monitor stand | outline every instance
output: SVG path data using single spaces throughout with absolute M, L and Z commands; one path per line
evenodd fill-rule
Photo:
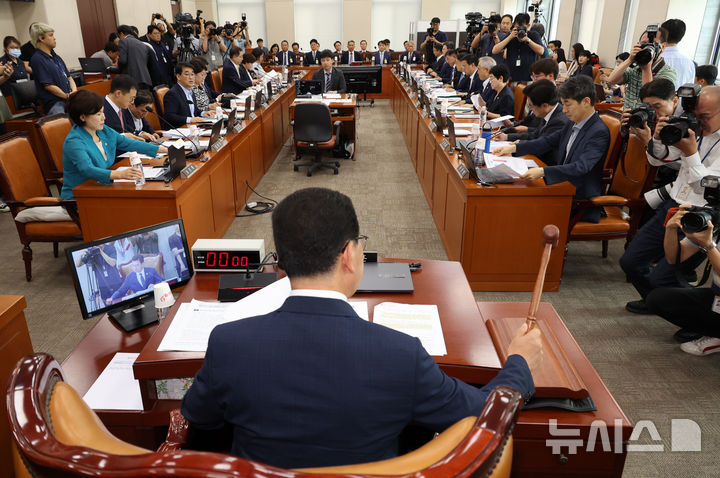
M 123 305 L 123 307 L 109 311 L 108 314 L 124 331 L 129 333 L 152 323 L 158 321 L 157 313 L 154 304 L 154 297 L 150 298 L 141 302 Z

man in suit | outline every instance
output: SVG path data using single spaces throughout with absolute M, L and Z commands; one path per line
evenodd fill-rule
M 105 96 L 103 110 L 105 117 L 105 126 L 109 127 L 131 139 L 141 140 L 143 139 L 132 133 L 132 124 L 125 125 L 125 117 L 123 113 L 136 95 L 137 91 L 137 85 L 134 79 L 128 75 L 121 74 L 115 76 L 111 81 L 109 94 Z
M 151 59 L 152 51 L 134 35 L 133 29 L 127 25 L 120 25 L 117 30 L 120 40 L 118 46 L 119 51 L 118 64 L 121 73 L 127 74 L 134 78 L 138 83 L 138 88 L 152 90 L 152 79 L 149 68 L 149 63 L 155 59 Z
M 379 51 L 375 52 L 374 57 L 374 65 L 385 65 L 390 64 L 391 59 L 390 54 L 386 50 L 386 44 L 382 40 L 377 43 Z
M 123 110 L 123 123 L 133 134 L 142 138 L 148 141 L 156 141 L 160 136 L 152 127 L 146 119 L 148 112 L 147 107 L 152 107 L 153 101 L 152 94 L 146 90 L 140 90 L 129 104 L 127 109 Z
M 171 53 L 166 44 L 163 40 L 161 31 L 157 25 L 149 25 L 146 33 L 147 42 L 153 49 L 155 55 L 150 57 L 150 61 L 155 62 L 155 67 L 151 72 L 151 78 L 155 72 L 155 78 L 153 78 L 153 85 L 156 86 L 163 84 L 170 85 L 173 71 L 173 58 Z
M 277 61 L 277 65 L 282 65 L 293 66 L 297 65 L 297 59 L 296 55 L 293 51 L 289 51 L 289 44 L 287 40 L 283 40 L 281 43 L 281 50 L 276 54 Z
M 497 149 L 493 154 L 508 155 L 514 153 L 519 155 L 532 154 L 543 154 L 553 150 L 558 151 L 558 164 L 541 168 L 530 168 L 520 179 L 535 180 L 544 177 L 547 185 L 569 181 L 576 187 L 575 199 L 586 199 L 603 194 L 602 172 L 605 158 L 609 145 L 610 134 L 608 129 L 595 111 L 594 106 L 596 96 L 592 78 L 583 75 L 568 79 L 559 89 L 559 95 L 563 104 L 563 109 L 569 120 L 565 127 L 549 135 L 545 135 L 533 140 L 523 141 Z M 598 223 L 600 218 L 601 208 L 589 208 L 581 220 Z
M 341 59 L 341 63 L 344 64 L 349 65 L 355 62 L 359 62 L 363 61 L 363 57 L 359 53 L 355 51 L 355 43 L 352 39 L 347 42 L 347 51 L 343 52 Z
M 443 53 L 444 45 L 435 43 L 433 45 L 433 52 L 436 59 L 434 63 L 427 69 L 427 73 L 437 78 L 439 76 L 442 69 L 446 61 L 446 57 Z
M 354 294 L 363 275 L 363 252 L 366 236 L 360 235 L 357 217 L 349 197 L 323 187 L 298 190 L 282 200 L 272 214 L 273 234 L 281 268 L 289 275 L 291 294 L 279 309 L 267 315 L 243 319 L 218 326 L 211 333 L 204 362 L 182 402 L 181 410 L 193 429 L 215 430 L 227 423 L 234 427 L 232 454 L 283 468 L 327 466 L 382 460 L 397 455 L 397 436 L 410 421 L 439 432 L 462 418 L 478 414 L 492 389 L 502 384 L 515 389 L 528 398 L 535 391 L 530 372 L 541 360 L 542 346 L 538 328 L 527 332 L 524 324 L 510 345 L 508 361 L 496 377 L 480 389 L 445 375 L 416 338 L 359 318 L 346 300 Z
M 249 71 L 256 59 L 251 53 L 242 54 L 240 48 L 234 46 L 230 51 L 229 59 L 225 62 L 222 74 L 222 92 L 237 94 L 258 83 L 259 79 L 252 79 Z
M 460 95 L 465 97 L 467 103 L 471 103 L 471 96 L 476 93 L 480 92 L 482 87 L 482 81 L 477 74 L 477 58 L 473 55 L 468 53 L 462 56 L 460 59 L 465 76 L 465 81 L 459 86 L 457 90 Z
M 320 63 L 319 43 L 316 39 L 312 39 L 310 42 L 311 51 L 305 54 L 305 66 L 314 65 L 319 65 Z
M 444 61 L 441 69 L 439 75 L 444 85 L 451 85 L 458 71 L 457 64 L 457 51 L 453 49 L 448 51 L 444 56 Z
M 170 88 L 165 95 L 163 100 L 165 116 L 166 120 L 175 127 L 179 127 L 189 123 L 194 123 L 203 121 L 201 109 L 197 107 L 195 96 L 192 92 L 192 88 L 195 84 L 193 67 L 190 64 L 181 62 L 176 65 L 175 70 L 177 83 Z
M 322 93 L 347 93 L 346 84 L 343 72 L 338 69 L 333 67 L 334 59 L 334 54 L 328 49 L 322 51 L 319 55 L 322 67 L 320 70 L 315 71 L 312 77 L 312 80 L 321 82 Z
M 365 61 L 371 53 L 367 49 L 367 41 L 365 40 L 361 40 L 360 43 L 360 51 L 358 52 L 361 56 L 362 57 L 362 61 Z
M 408 41 L 406 45 L 407 51 L 400 56 L 400 61 L 409 64 L 419 64 L 421 61 L 420 55 L 415 50 L 415 45 L 413 41 Z
M 490 71 L 496 64 L 495 60 L 491 57 L 485 56 L 478 59 L 478 69 L 477 73 L 482 82 L 480 93 L 482 98 L 486 104 L 494 94 L 490 80 Z
M 143 267 L 144 257 L 138 253 L 132 259 L 131 263 L 132 271 L 128 273 L 120 287 L 114 292 L 110 298 L 106 299 L 106 304 L 109 305 L 118 299 L 122 299 L 130 290 L 134 295 L 147 290 L 155 284 L 163 282 L 162 278 L 154 268 L 148 267 Z

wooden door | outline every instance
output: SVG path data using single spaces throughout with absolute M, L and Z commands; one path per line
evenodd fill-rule
M 110 33 L 116 31 L 117 27 L 117 22 L 113 0 L 76 0 L 79 14 L 85 52 L 87 57 L 98 51 L 103 49 L 108 39 Z

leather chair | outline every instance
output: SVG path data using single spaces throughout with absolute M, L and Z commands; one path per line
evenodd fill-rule
M 213 86 L 213 89 L 219 93 L 222 89 L 222 73 L 223 67 L 219 67 L 211 72 L 211 78 Z
M 159 85 L 153 88 L 154 98 L 155 96 L 156 109 L 160 116 L 164 116 L 164 98 L 165 94 L 169 91 L 169 87 L 165 85 Z
M 164 268 L 163 257 L 161 253 L 156 253 L 154 254 L 141 254 L 143 257 L 143 267 L 147 267 L 154 268 L 163 279 L 164 277 Z M 119 270 L 122 278 L 124 279 L 132 270 L 132 263 L 128 263 L 119 265 Z
M 603 181 L 608 186 L 612 181 L 616 166 L 622 150 L 623 142 L 620 132 L 621 128 L 621 113 L 619 116 L 613 110 L 602 111 L 598 114 L 608 128 L 610 133 L 610 140 L 608 150 L 605 157 L 603 172 Z
M 593 67 L 592 74 L 593 72 L 593 82 L 596 83 L 598 82 L 602 72 L 600 69 L 600 68 Z
M 315 158 L 312 162 L 296 163 L 293 167 L 294 171 L 298 171 L 300 167 L 308 167 L 307 176 L 311 176 L 314 171 L 321 168 L 333 169 L 335 175 L 339 173 L 340 162 L 336 160 L 328 161 L 320 161 L 320 151 L 335 148 L 340 140 L 342 122 L 338 121 L 332 122 L 330 111 L 327 105 L 317 102 L 303 102 L 294 106 L 294 117 L 292 122 L 296 152 L 295 161 L 300 159 L 300 149 L 307 149 L 315 153 Z M 335 132 L 333 135 L 333 126 L 335 126 Z
M 6 393 L 7 411 L 14 446 L 13 451 L 17 477 L 81 476 L 101 478 L 152 477 L 182 477 L 308 478 L 360 478 L 380 475 L 420 478 L 438 478 L 479 476 L 495 478 L 506 478 L 510 476 L 512 457 L 512 432 L 523 400 L 520 393 L 507 387 L 498 387 L 490 395 L 479 417 L 467 417 L 449 428 L 423 447 L 400 457 L 373 463 L 335 467 L 287 470 L 236 457 L 215 453 L 180 450 L 187 436 L 188 424 L 177 409 L 172 411 L 166 440 L 157 451 L 140 448 L 115 438 L 103 425 L 97 416 L 65 381 L 59 364 L 48 354 L 39 353 L 21 358 L 13 370 Z
M 46 156 L 51 159 L 50 164 L 51 169 L 50 173 L 51 177 L 46 178 L 46 182 L 57 185 L 59 191 L 62 185 L 63 169 L 63 145 L 66 137 L 73 125 L 66 114 L 56 114 L 49 116 L 45 116 L 37 120 L 35 123 L 41 143 L 40 147 L 45 151 Z
M 644 145 L 634 136 L 630 134 L 623 159 L 615 172 L 608 194 L 574 202 L 576 210 L 571 219 L 569 227 L 568 241 L 602 241 L 602 257 L 607 257 L 608 240 L 625 238 L 627 246 L 637 230 L 646 204 L 643 195 L 651 186 L 654 179 L 656 168 L 651 166 L 647 160 Z M 598 206 L 603 207 L 607 217 L 602 217 L 597 224 L 580 220 L 586 208 L 592 206 Z
M 526 101 L 526 97 L 523 92 L 526 85 L 518 83 L 513 91 L 514 97 L 514 112 L 515 120 L 519 121 L 523 119 L 524 115 Z
M 69 206 L 67 212 L 72 220 L 58 220 L 50 222 L 35 220 L 24 222 L 15 221 L 20 240 L 23 245 L 22 255 L 25 263 L 26 280 L 30 281 L 32 277 L 31 266 L 32 257 L 31 242 L 52 242 L 54 255 L 58 258 L 58 243 L 80 241 L 82 237 L 79 219 L 75 212 L 76 202 L 72 200 L 64 200 L 51 195 L 27 137 L 23 134 L 11 133 L 0 138 L 0 188 L 14 220 L 19 213 L 27 208 Z
M 40 109 L 40 102 L 34 81 L 27 81 L 23 82 L 15 82 L 10 85 L 11 95 L 15 109 L 20 110 L 29 108 L 33 109 L 33 113 L 27 113 L 18 115 L 18 117 L 42 116 Z

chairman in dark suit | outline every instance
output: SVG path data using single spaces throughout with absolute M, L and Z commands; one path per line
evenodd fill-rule
M 406 45 L 407 51 L 401 54 L 399 61 L 408 64 L 417 64 L 421 63 L 421 57 L 419 53 L 414 50 L 415 46 L 414 42 L 408 41 Z
M 202 111 L 197 105 L 195 97 L 192 91 L 194 84 L 194 75 L 193 68 L 190 64 L 181 62 L 176 65 L 175 71 L 177 83 L 170 88 L 165 95 L 163 100 L 164 108 L 164 115 L 166 120 L 175 127 L 179 127 L 188 123 L 203 122 Z
M 543 154 L 554 150 L 558 151 L 558 164 L 541 168 L 531 168 L 520 178 L 531 180 L 544 178 L 547 185 L 569 181 L 576 187 L 575 199 L 585 199 L 601 195 L 603 191 L 602 174 L 605 156 L 608 150 L 610 139 L 609 131 L 594 109 L 595 91 L 592 79 L 585 75 L 568 79 L 559 89 L 559 96 L 563 100 L 564 110 L 569 120 L 565 127 L 549 135 L 507 146 L 495 151 L 496 154 Z M 599 222 L 601 212 L 600 208 L 590 208 L 583 216 L 583 221 Z
M 325 49 L 320 53 L 320 57 L 322 68 L 313 73 L 312 80 L 321 82 L 322 93 L 346 93 L 347 90 L 344 75 L 342 71 L 333 67 L 333 53 L 329 50 Z
M 230 48 L 229 58 L 224 65 L 222 75 L 222 93 L 228 93 L 237 94 L 258 83 L 261 80 L 253 80 L 249 71 L 256 59 L 254 55 L 250 53 L 242 54 L 241 50 L 237 47 Z
M 355 51 L 355 43 L 352 39 L 347 42 L 347 50 L 342 53 L 341 58 L 341 64 L 349 65 L 355 62 L 361 62 L 364 60 L 364 56 L 359 52 Z
M 112 295 L 109 299 L 106 299 L 106 304 L 110 304 L 117 299 L 121 299 L 130 291 L 137 293 L 148 289 L 154 285 L 163 282 L 163 279 L 154 268 L 148 267 L 143 267 L 144 257 L 139 254 L 133 257 L 131 261 L 132 271 L 128 273 L 122 284 Z
M 150 62 L 155 62 L 155 59 L 150 56 L 154 53 L 145 43 L 140 41 L 135 35 L 133 29 L 127 25 L 120 25 L 117 30 L 120 40 L 118 44 L 119 53 L 118 64 L 121 73 L 125 73 L 133 77 L 138 83 L 140 88 L 145 89 L 152 89 L 152 79 L 149 68 Z
M 294 66 L 298 64 L 298 61 L 296 55 L 293 51 L 289 51 L 289 44 L 287 40 L 283 40 L 281 43 L 281 49 L 275 56 L 277 60 L 276 64 L 283 66 Z
M 355 293 L 363 274 L 363 243 L 368 238 L 360 235 L 358 222 L 351 200 L 340 192 L 319 188 L 297 190 L 279 203 L 272 216 L 274 239 L 280 266 L 287 274 L 293 291 L 281 307 L 272 313 L 220 325 L 212 331 L 203 365 L 182 401 L 181 410 L 193 429 L 213 430 L 229 423 L 234 429 L 232 453 L 270 465 L 288 468 L 338 465 L 387 459 L 397 454 L 397 436 L 410 421 L 440 432 L 463 417 L 479 414 L 490 391 L 499 384 L 512 387 L 528 398 L 534 391 L 530 370 L 540 362 L 541 342 L 537 328 L 525 334 L 525 325 L 511 344 L 506 366 L 485 387 L 477 388 L 444 374 L 416 338 L 361 319 L 346 300 Z

